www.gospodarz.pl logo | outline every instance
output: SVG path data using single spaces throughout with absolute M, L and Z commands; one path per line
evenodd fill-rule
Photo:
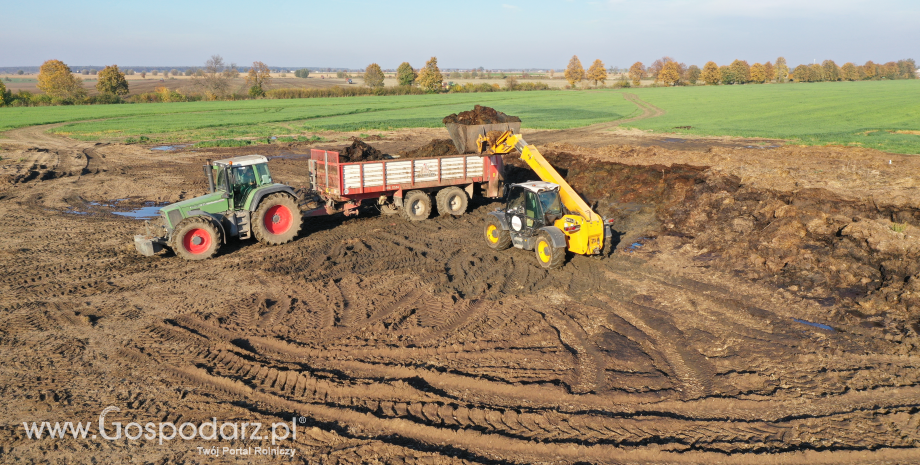
M 187 422 L 177 425 L 171 422 L 149 422 L 142 424 L 138 422 L 131 422 L 124 425 L 120 422 L 106 423 L 105 418 L 108 413 L 121 411 L 116 406 L 109 406 L 100 413 L 96 432 L 92 432 L 92 422 L 30 422 L 23 422 L 23 427 L 28 439 L 40 439 L 44 437 L 54 439 L 71 437 L 75 439 L 95 439 L 99 436 L 106 440 L 112 441 L 122 439 L 156 441 L 160 444 L 177 439 L 186 440 L 242 440 L 257 441 L 270 440 L 273 446 L 279 441 L 290 440 L 297 441 L 296 417 L 289 423 L 283 422 L 271 423 L 268 428 L 263 428 L 263 422 L 218 422 L 217 418 L 197 424 Z

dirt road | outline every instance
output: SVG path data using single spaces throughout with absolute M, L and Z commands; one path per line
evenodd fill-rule
M 436 217 L 418 224 L 368 211 L 356 218 L 323 217 L 309 222 L 295 243 L 270 248 L 249 241 L 231 244 L 212 260 L 193 264 L 169 255 L 146 258 L 135 253 L 130 240 L 142 223 L 115 213 L 198 195 L 207 189 L 199 168 L 205 159 L 255 150 L 156 152 L 134 146 L 80 144 L 32 129 L 6 134 L 0 168 L 0 354 L 0 456 L 4 461 L 189 463 L 281 458 L 203 455 L 200 448 L 272 447 L 268 439 L 169 440 L 29 439 L 22 422 L 91 422 L 94 435 L 99 414 L 110 405 L 120 409 L 105 416 L 110 436 L 115 423 L 292 422 L 298 435 L 279 442 L 302 463 L 902 463 L 916 461 L 920 434 L 920 301 L 915 300 L 920 232 L 915 178 L 920 164 L 909 157 L 833 148 L 744 149 L 719 145 L 679 151 L 623 143 L 614 132 L 556 134 L 559 144 L 540 147 L 599 210 L 617 218 L 618 250 L 604 261 L 575 255 L 558 272 L 543 271 L 528 251 L 492 252 L 480 238 L 483 215 L 497 204 L 477 203 L 462 217 Z M 297 186 L 306 181 L 305 164 L 294 157 L 271 160 L 275 178 Z M 433 132 L 421 129 L 373 143 L 385 150 L 423 145 Z M 274 156 L 304 148 L 273 146 L 254 149 Z

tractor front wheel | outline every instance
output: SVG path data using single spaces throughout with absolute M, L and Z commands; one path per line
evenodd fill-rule
M 254 212 L 251 221 L 255 238 L 260 242 L 267 245 L 278 245 L 290 242 L 299 234 L 302 224 L 302 216 L 297 204 L 291 196 L 281 193 L 276 193 L 268 196 L 262 200 Z
M 178 224 L 173 233 L 171 247 L 177 255 L 187 260 L 203 260 L 213 257 L 219 249 L 222 242 L 221 232 L 210 219 L 198 216 L 184 219 Z

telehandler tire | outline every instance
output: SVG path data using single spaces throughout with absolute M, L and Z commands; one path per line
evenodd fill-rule
M 275 193 L 264 198 L 253 213 L 251 221 L 254 236 L 260 242 L 267 245 L 278 245 L 290 242 L 299 234 L 302 224 L 302 218 L 300 210 L 296 202 L 291 196 L 281 193 Z
M 407 193 L 402 202 L 402 209 L 403 214 L 408 220 L 415 221 L 421 221 L 429 218 L 432 210 L 431 198 L 425 191 L 414 190 Z
M 554 247 L 551 239 L 547 233 L 541 232 L 537 237 L 537 243 L 534 250 L 539 264 L 546 269 L 555 269 L 561 267 L 564 262 L 565 256 L 565 247 Z
M 495 250 L 504 250 L 509 248 L 512 244 L 510 233 L 508 230 L 504 230 L 499 219 L 492 215 L 487 215 L 484 231 L 484 236 L 489 247 Z
M 461 189 L 455 186 L 451 186 L 441 190 L 436 194 L 437 207 L 440 215 L 444 216 L 448 215 L 459 216 L 463 215 L 467 209 L 469 200 L 466 193 Z
M 222 243 L 221 231 L 213 223 L 211 219 L 199 216 L 184 219 L 177 225 L 172 235 L 171 247 L 176 255 L 188 260 L 203 260 L 213 257 L 218 251 Z

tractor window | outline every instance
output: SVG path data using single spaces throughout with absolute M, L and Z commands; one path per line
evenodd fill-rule
M 519 187 L 515 187 L 509 192 L 508 211 L 512 213 L 524 213 L 524 204 L 525 200 L 526 192 L 523 188 Z
M 260 163 L 253 166 L 255 170 L 257 183 L 260 185 L 272 184 L 272 179 L 268 167 L 266 163 Z
M 535 219 L 538 218 L 539 212 L 539 207 L 537 202 L 536 195 L 532 192 L 526 192 L 526 216 L 531 219 Z
M 251 165 L 246 166 L 234 166 L 231 168 L 233 173 L 233 194 L 235 206 L 239 207 L 243 205 L 250 192 L 256 185 L 256 179 Z
M 218 169 L 216 184 L 216 189 L 219 191 L 228 191 L 227 170 L 223 169 Z
M 550 215 L 562 216 L 563 214 L 562 206 L 560 196 L 557 191 L 553 190 L 554 191 L 542 191 L 539 193 L 539 197 L 541 205 L 545 214 Z

